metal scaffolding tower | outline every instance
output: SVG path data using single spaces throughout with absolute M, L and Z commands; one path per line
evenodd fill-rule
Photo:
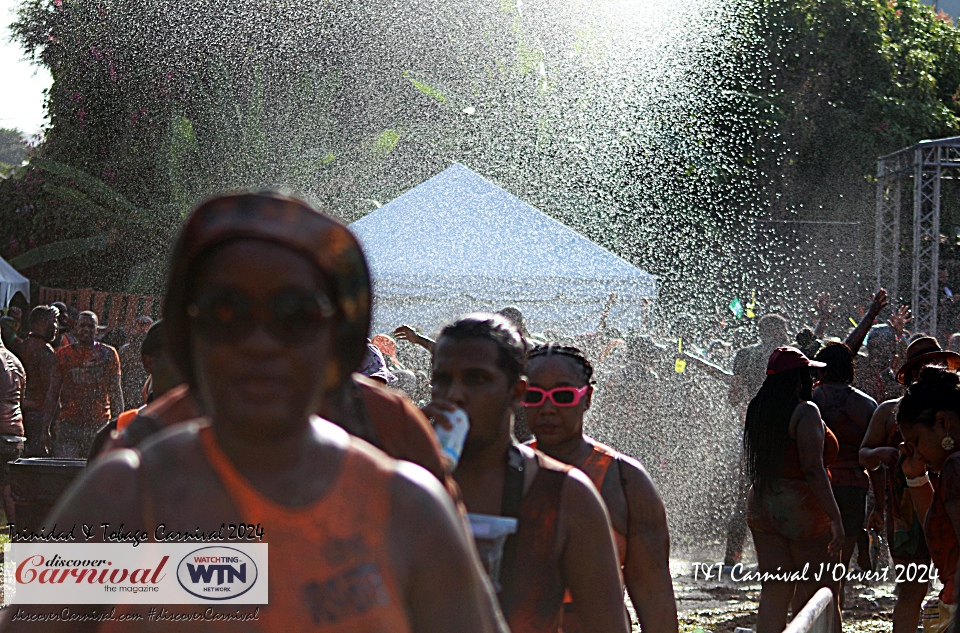
M 953 168 L 960 168 L 960 136 L 936 140 L 926 140 L 878 159 L 875 256 L 877 284 L 888 289 L 888 294 L 895 300 L 899 297 L 900 219 L 903 208 L 902 185 L 905 180 L 913 179 L 913 229 L 911 309 L 914 317 L 913 329 L 935 335 L 937 330 L 937 311 L 939 295 L 938 277 L 940 236 L 941 179 L 954 177 Z

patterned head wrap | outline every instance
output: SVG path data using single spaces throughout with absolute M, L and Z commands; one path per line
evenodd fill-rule
M 360 364 L 366 354 L 371 315 L 371 294 L 368 268 L 359 243 L 345 226 L 299 200 L 271 192 L 228 195 L 205 201 L 190 215 L 181 231 L 171 254 L 163 314 L 171 356 L 189 384 L 195 384 L 189 339 L 188 303 L 193 299 L 189 294 L 198 264 L 216 247 L 238 239 L 253 239 L 273 243 L 290 249 L 305 257 L 319 268 L 329 283 L 330 297 L 337 310 L 336 324 L 328 366 L 326 389 L 336 389 Z

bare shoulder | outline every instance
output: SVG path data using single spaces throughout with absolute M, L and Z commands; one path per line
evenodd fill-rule
M 404 587 L 422 575 L 416 571 L 432 567 L 436 572 L 440 566 L 463 565 L 471 545 L 467 542 L 465 527 L 448 494 L 436 477 L 421 467 L 410 462 L 392 460 L 384 455 L 379 465 L 389 476 L 390 515 L 388 537 L 392 561 L 399 583 Z
M 822 425 L 822 420 L 819 407 L 813 401 L 801 401 L 795 408 L 792 418 L 792 425 L 796 428 L 800 428 L 801 425 L 805 426 L 814 424 L 818 424 Z
M 870 423 L 871 427 L 877 427 L 889 432 L 895 424 L 897 411 L 900 403 L 900 399 L 894 399 L 885 401 L 879 404 L 873 414 Z
M 820 415 L 820 410 L 816 403 L 812 401 L 801 401 L 797 406 L 794 413 L 795 415 L 804 416 L 809 416 L 816 415 L 818 418 Z
M 439 480 L 423 467 L 411 462 L 394 459 L 379 449 L 360 439 L 347 435 L 350 450 L 367 471 L 368 478 L 377 479 L 369 482 L 372 490 L 385 485 L 389 495 L 393 517 L 405 517 L 409 520 L 397 522 L 402 529 L 422 523 L 430 523 L 429 517 L 438 513 L 456 514 L 448 493 Z
M 900 399 L 898 397 L 897 399 L 887 400 L 878 405 L 875 415 L 880 416 L 890 416 L 894 415 L 900 403 Z
M 224 492 L 223 499 L 227 498 L 219 478 L 204 453 L 200 441 L 200 431 L 209 424 L 205 421 L 194 421 L 168 427 L 147 438 L 138 448 L 141 454 L 143 477 L 150 482 L 150 494 L 161 509 L 188 505 L 195 510 L 204 506 L 202 499 L 215 490 Z
M 96 461 L 79 476 L 68 489 L 51 513 L 52 521 L 62 524 L 79 523 L 98 525 L 104 522 L 121 521 L 138 521 L 141 515 L 138 471 L 143 467 L 139 454 L 131 449 L 121 449 L 112 452 Z
M 199 438 L 200 429 L 208 425 L 204 420 L 171 426 L 162 430 L 146 439 L 138 449 L 141 454 L 142 467 L 147 475 L 155 479 L 157 484 L 165 484 L 181 480 L 191 480 L 200 471 L 213 473 L 203 456 Z
M 561 513 L 569 513 L 578 514 L 589 508 L 596 506 L 605 510 L 605 506 L 599 493 L 587 475 L 578 469 L 568 467 L 564 481 L 561 496 L 562 505 Z M 549 469 L 550 464 L 541 463 L 541 468 Z
M 655 500 L 662 505 L 662 501 L 659 493 L 649 474 L 641 463 L 635 459 L 621 453 L 618 457 L 620 467 L 624 478 L 631 488 L 636 493 L 645 501 L 651 501 Z
M 878 407 L 876 400 L 864 392 L 858 389 L 854 389 L 851 397 L 852 397 L 859 406 L 872 409 L 876 409 Z
M 449 496 L 442 485 L 435 476 L 425 469 L 411 462 L 401 461 L 395 461 L 395 475 L 391 484 L 392 501 L 395 506 L 402 506 L 406 503 L 409 508 L 424 508 L 428 506 L 450 506 L 449 510 L 454 511 Z

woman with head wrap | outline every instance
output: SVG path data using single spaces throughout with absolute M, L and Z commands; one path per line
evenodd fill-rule
M 271 194 L 246 194 L 216 198 L 201 205 L 189 218 L 173 250 L 164 313 L 171 356 L 210 421 L 176 426 L 136 452 L 121 449 L 105 457 L 81 478 L 52 515 L 59 524 L 123 525 L 159 538 L 173 532 L 214 532 L 223 524 L 255 524 L 269 548 L 268 601 L 244 630 L 267 631 L 491 631 L 494 627 L 482 596 L 481 573 L 453 506 L 437 480 L 419 468 L 393 460 L 314 415 L 324 393 L 345 381 L 364 356 L 370 315 L 370 287 L 365 261 L 356 240 L 343 226 L 300 201 Z M 181 630 L 181 623 L 139 621 L 130 630 Z M 190 630 L 238 630 L 237 622 L 193 622 Z M 120 623 L 78 623 L 81 630 L 123 629 Z M 119 605 L 118 612 L 139 611 L 134 605 Z

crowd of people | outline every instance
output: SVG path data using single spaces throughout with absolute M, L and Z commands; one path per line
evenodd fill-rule
M 829 296 L 816 298 L 817 323 L 791 334 L 790 320 L 774 311 L 757 319 L 759 341 L 734 353 L 724 342 L 661 341 L 616 331 L 602 322 L 596 333 L 574 337 L 531 331 L 517 308 L 466 315 L 440 329 L 434 340 L 410 324 L 371 336 L 371 283 L 362 250 L 347 228 L 299 200 L 272 193 L 228 195 L 202 203 L 188 218 L 172 250 L 161 320 L 141 317 L 131 333 L 99 331 L 97 314 L 57 304 L 32 308 L 25 338 L 14 325 L 24 315 L 10 314 L 0 348 L 0 474 L 7 520 L 16 521 L 8 464 L 22 455 L 89 459 L 86 470 L 48 518 L 60 524 L 120 524 L 152 534 L 159 520 L 171 531 L 193 531 L 236 521 L 262 525 L 270 556 L 269 600 L 254 623 L 204 623 L 196 628 L 343 631 L 512 631 L 516 633 L 613 633 L 631 630 L 624 590 L 645 633 L 677 633 L 678 619 L 671 574 L 668 511 L 655 480 L 631 449 L 592 436 L 587 429 L 642 427 L 671 406 L 685 374 L 724 384 L 730 418 L 738 421 L 733 458 L 723 459 L 733 502 L 724 564 L 741 564 L 747 535 L 751 533 L 762 583 L 756 633 L 777 633 L 819 587 L 832 588 L 835 631 L 842 630 L 843 587 L 833 576 L 785 580 L 781 572 L 828 564 L 873 566 L 867 529 L 884 531 L 895 563 L 934 564 L 944 585 L 928 626 L 943 632 L 954 617 L 960 514 L 960 353 L 942 349 L 936 338 L 908 331 L 909 311 L 899 306 L 884 325 L 876 323 L 888 302 L 882 289 L 844 340 L 827 336 L 833 310 Z M 899 586 L 893 633 L 914 633 L 929 585 L 911 577 Z M 8 609 L 0 617 L 1 629 L 111 630 L 125 628 L 121 621 L 14 622 Z M 455 412 L 464 412 L 470 427 L 457 460 L 440 450 L 434 428 L 450 429 Z M 511 519 L 512 533 L 493 548 L 469 527 L 487 516 Z M 178 624 L 139 621 L 126 628 L 163 631 Z M 137 605 L 115 605 L 118 613 L 137 611 Z M 78 613 L 111 606 L 75 606 Z

